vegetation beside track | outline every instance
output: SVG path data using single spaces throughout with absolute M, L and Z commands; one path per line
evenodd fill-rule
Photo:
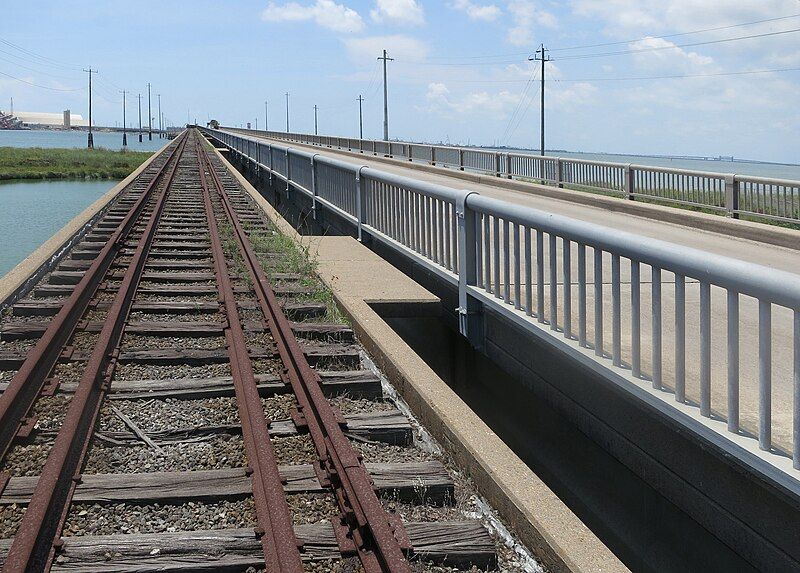
M 150 152 L 130 151 L 117 151 L 105 149 L 18 148 L 10 147 L 0 147 L 0 180 L 41 179 L 123 179 L 144 162 L 151 154 Z
M 340 310 L 331 291 L 318 277 L 316 273 L 318 264 L 307 246 L 297 244 L 290 238 L 273 229 L 262 231 L 256 231 L 244 225 L 249 234 L 251 244 L 268 278 L 272 278 L 275 273 L 296 274 L 302 276 L 300 284 L 308 289 L 308 294 L 303 294 L 297 297 L 298 302 L 315 302 L 325 304 L 328 313 L 320 321 L 336 324 L 350 324 L 349 320 Z M 230 227 L 226 228 L 220 228 L 226 253 L 233 251 L 235 244 Z M 244 269 L 244 265 L 239 256 L 237 247 L 234 257 L 234 269 L 241 278 L 250 281 Z

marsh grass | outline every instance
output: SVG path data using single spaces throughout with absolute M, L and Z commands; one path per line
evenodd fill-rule
M 151 156 L 151 152 L 127 151 L 116 151 L 105 149 L 65 149 L 0 147 L 0 180 L 41 179 L 122 179 L 127 176 Z

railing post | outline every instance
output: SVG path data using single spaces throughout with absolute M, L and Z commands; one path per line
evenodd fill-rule
M 413 154 L 412 149 L 413 147 L 411 143 L 410 143 L 406 145 L 407 149 L 407 153 L 408 159 L 409 162 L 413 161 Z
M 725 205 L 728 217 L 735 218 L 739 218 L 738 210 L 739 208 L 739 183 L 734 174 L 727 174 L 725 177 Z
M 434 166 L 436 165 L 436 148 L 435 146 L 431 146 L 431 165 Z
M 362 228 L 366 221 L 366 201 L 365 190 L 362 181 L 361 172 L 364 167 L 362 166 L 357 169 L 355 174 L 356 194 L 355 200 L 356 206 L 356 214 L 358 222 L 357 233 L 357 238 L 359 242 L 363 242 L 363 235 Z
M 286 194 L 287 198 L 289 197 L 290 187 L 291 174 L 290 161 L 290 148 L 287 147 L 285 152 L 286 172 Z
M 624 190 L 626 198 L 630 200 L 635 200 L 634 192 L 635 194 L 635 168 L 631 164 L 627 164 L 623 169 L 624 181 Z
M 459 148 L 458 153 L 459 163 L 458 161 L 459 170 L 464 171 L 464 150 Z
M 563 162 L 561 158 L 556 158 L 556 180 L 558 188 L 563 188 L 564 184 L 563 183 L 563 166 L 564 168 Z
M 497 177 L 501 177 L 502 175 L 502 154 L 499 152 L 495 152 L 495 176 Z
M 511 156 L 508 152 L 505 155 L 505 168 L 506 176 L 509 180 L 513 178 L 512 173 L 511 160 Z
M 459 258 L 458 278 L 459 306 L 457 310 L 459 318 L 459 331 L 475 349 L 481 349 L 484 344 L 484 331 L 482 303 L 468 292 L 468 287 L 477 285 L 477 245 L 478 235 L 476 226 L 478 219 L 475 212 L 469 208 L 468 198 L 472 193 L 466 193 L 457 201 L 456 212 L 458 227 L 457 243 Z
M 315 221 L 317 218 L 317 200 L 316 169 L 316 158 L 318 154 L 314 154 L 311 158 L 311 181 L 312 203 L 312 217 Z
M 271 144 L 268 144 L 269 167 L 269 183 L 271 187 L 273 180 L 273 173 L 274 169 L 273 156 L 273 149 Z

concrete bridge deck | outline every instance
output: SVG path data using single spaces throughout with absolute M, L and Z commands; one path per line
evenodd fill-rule
M 522 184 L 526 191 L 505 188 L 505 182 L 489 176 L 465 176 L 462 172 L 364 154 L 263 138 L 276 144 L 301 149 L 391 173 L 459 189 L 464 189 L 517 204 L 725 256 L 793 273 L 800 273 L 800 232 L 653 205 L 636 205 L 634 215 L 627 208 L 628 202 L 620 199 L 592 197 L 592 204 L 585 204 L 586 193 Z M 790 453 L 792 447 L 793 351 L 792 311 L 781 307 L 772 307 L 772 430 L 774 447 Z M 741 296 L 740 307 L 740 405 L 742 430 L 748 434 L 757 435 L 759 402 L 758 361 L 744 358 L 758 354 L 758 301 Z M 724 419 L 728 401 L 727 366 L 726 296 L 722 290 L 712 286 L 712 410 Z M 686 398 L 695 404 L 700 401 L 699 284 L 686 279 Z M 672 389 L 675 369 L 674 300 L 673 294 L 674 274 L 662 271 L 663 353 L 663 378 L 666 389 Z M 630 264 L 622 263 L 622 361 L 630 365 L 631 350 L 630 315 Z M 641 299 L 642 369 L 645 378 L 650 370 L 649 338 L 651 329 L 649 289 L 643 287 Z M 758 237 L 760 227 L 764 228 L 764 241 L 741 238 L 730 233 L 715 231 L 722 221 L 738 227 L 746 226 L 748 236 Z M 611 315 L 610 255 L 604 258 L 604 310 Z M 594 330 L 592 288 L 587 288 L 587 331 L 590 341 Z M 641 283 L 650 283 L 651 270 L 642 264 Z M 577 273 L 577 255 L 574 251 L 571 258 L 573 283 Z M 611 340 L 611 320 L 604 323 L 605 340 Z M 676 214 L 685 214 L 686 224 L 675 224 Z M 587 269 L 587 282 L 593 283 L 591 263 Z M 562 284 L 563 278 L 559 259 L 558 283 Z M 573 308 L 573 324 L 577 324 L 577 309 Z M 775 244 L 796 245 L 796 249 Z M 563 199 L 554 197 L 549 194 L 562 194 Z M 549 289 L 545 288 L 545 297 L 549 299 Z

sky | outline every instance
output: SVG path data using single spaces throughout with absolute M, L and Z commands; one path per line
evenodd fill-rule
M 160 93 L 164 113 L 173 125 L 215 118 L 226 125 L 252 124 L 264 128 L 266 100 L 270 129 L 286 130 L 286 93 L 289 92 L 290 130 L 313 133 L 315 104 L 321 134 L 358 136 L 358 96 L 363 94 L 364 137 L 381 138 L 383 129 L 382 50 L 389 51 L 389 137 L 418 141 L 539 148 L 540 62 L 528 61 L 543 43 L 550 58 L 545 70 L 547 148 L 575 151 L 739 157 L 800 164 L 800 0 L 391 0 L 157 1 L 35 0 L 18 4 L 0 20 L 0 109 L 7 111 L 12 96 L 16 110 L 60 112 L 65 109 L 87 115 L 87 67 L 94 67 L 94 124 L 111 125 L 122 123 L 122 90 L 128 90 L 128 122 L 138 122 L 136 95 L 143 94 L 143 122 L 147 116 L 147 82 L 152 83 L 153 116 Z

